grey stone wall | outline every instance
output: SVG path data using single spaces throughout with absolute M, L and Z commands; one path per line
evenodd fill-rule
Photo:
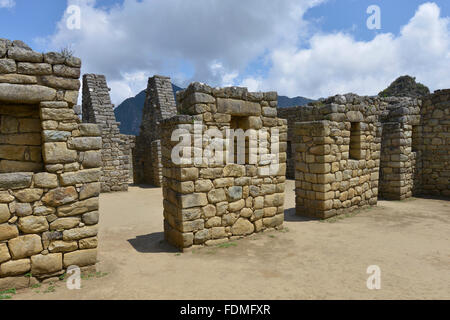
M 130 178 L 130 170 L 132 170 L 132 149 L 127 136 L 120 134 L 119 125 L 115 118 L 114 111 L 114 106 L 111 101 L 105 76 L 92 74 L 87 74 L 83 76 L 83 95 L 82 106 L 83 122 L 88 123 L 94 123 L 98 124 L 102 132 L 103 144 L 101 153 L 95 155 L 91 155 L 90 161 L 97 161 L 102 167 L 102 171 L 101 186 L 102 192 L 127 191 Z
M 422 192 L 427 195 L 441 196 L 450 197 L 450 89 L 440 90 L 424 98 L 423 106 L 421 110 L 421 139 L 422 143 L 420 147 L 422 154 L 423 171 L 422 180 Z
M 156 76 L 149 78 L 145 103 L 143 111 L 143 116 L 139 135 L 136 139 L 136 144 L 133 162 L 134 172 L 134 182 L 140 184 L 150 184 L 156 186 L 161 186 L 162 173 L 161 152 L 160 140 L 161 138 L 161 132 L 160 121 L 175 116 L 177 112 L 171 81 L 169 77 Z

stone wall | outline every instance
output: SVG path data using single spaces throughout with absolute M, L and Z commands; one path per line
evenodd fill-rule
M 428 195 L 450 197 L 450 89 L 436 91 L 435 93 L 424 98 L 423 106 L 421 110 L 421 125 L 422 129 L 421 146 L 423 168 L 422 185 L 422 193 Z
M 295 123 L 293 146 L 295 152 L 296 176 L 296 213 L 300 215 L 322 218 L 328 218 L 341 213 L 377 203 L 381 140 L 381 125 L 377 111 L 373 106 L 373 101 L 367 100 L 368 104 L 362 103 L 358 97 L 352 95 L 332 97 L 314 106 L 309 106 L 302 111 L 304 119 L 310 120 Z
M 163 170 L 164 221 L 165 237 L 170 243 L 181 249 L 199 245 L 214 245 L 273 228 L 281 228 L 284 220 L 284 196 L 285 186 L 287 121 L 277 117 L 277 96 L 276 92 L 260 93 L 249 93 L 246 88 L 232 88 L 214 89 L 201 83 L 193 83 L 185 90 L 177 94 L 178 105 L 181 115 L 161 121 L 162 129 L 161 145 Z M 175 149 L 179 143 L 171 140 L 174 130 L 181 130 L 184 145 L 182 163 L 175 163 L 172 159 L 172 152 L 179 153 Z M 226 133 L 231 129 L 242 129 L 252 134 L 243 145 Z M 206 152 L 211 144 L 219 147 L 222 152 Z M 254 143 L 255 140 L 260 142 L 259 150 Z M 197 155 L 197 160 L 190 159 Z M 243 152 L 236 152 L 236 148 Z
M 89 154 L 99 152 L 102 143 L 99 128 L 92 124 L 81 124 L 73 109 L 78 97 L 81 60 L 74 57 L 65 57 L 57 53 L 42 54 L 31 50 L 24 42 L 0 39 L 0 106 L 2 121 L 1 137 L 2 147 L 10 141 L 15 148 L 21 144 L 26 150 L 22 159 L 8 163 L 7 173 L 0 173 L 0 289 L 25 287 L 37 280 L 60 275 L 71 265 L 82 267 L 95 265 L 97 257 L 97 231 L 101 169 L 96 164 L 89 161 Z M 27 163 L 42 163 L 35 167 Z M 2 161 L 11 161 L 2 155 Z M 42 151 L 42 157 L 38 151 L 38 146 Z
M 157 75 L 149 79 L 145 103 L 143 111 L 143 116 L 139 135 L 136 139 L 136 144 L 133 162 L 134 172 L 134 182 L 140 184 L 150 184 L 156 186 L 161 186 L 162 174 L 161 151 L 161 134 L 160 121 L 175 116 L 177 113 L 173 90 L 170 78 Z
M 401 98 L 392 97 L 380 99 L 383 103 L 382 107 L 379 107 L 381 118 L 383 125 L 383 135 L 382 139 L 379 194 L 381 198 L 392 200 L 402 200 L 421 193 L 421 180 L 422 170 L 421 153 L 419 150 L 413 149 L 413 145 L 419 144 L 420 134 L 413 135 L 413 127 L 419 134 L 420 112 L 421 100 L 410 98 Z
M 102 192 L 127 191 L 130 178 L 130 170 L 132 170 L 132 150 L 129 141 L 134 139 L 120 133 L 119 124 L 116 120 L 114 112 L 114 106 L 111 101 L 105 76 L 92 74 L 87 74 L 83 76 L 83 93 L 82 106 L 83 122 L 88 123 L 95 123 L 99 125 L 102 133 L 103 144 L 101 152 L 90 155 L 91 159 L 89 161 L 96 162 L 102 166 L 101 188 Z

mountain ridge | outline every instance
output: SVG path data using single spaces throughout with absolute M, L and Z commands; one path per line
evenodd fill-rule
M 141 119 L 146 96 L 146 90 L 143 90 L 134 97 L 131 97 L 124 100 L 114 111 L 117 121 L 120 122 L 120 131 L 122 134 L 135 135 L 139 135 Z M 302 106 L 314 101 L 314 100 L 299 96 L 292 98 L 285 96 L 278 96 L 278 107 L 282 108 L 294 106 Z M 177 86 L 172 84 L 174 95 L 183 88 Z

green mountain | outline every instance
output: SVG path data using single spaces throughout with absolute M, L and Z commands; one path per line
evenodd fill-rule
M 121 123 L 120 130 L 122 134 L 135 135 L 139 135 L 140 127 L 142 116 L 142 111 L 144 106 L 146 95 L 146 90 L 144 90 L 134 97 L 125 100 L 114 110 L 117 121 Z M 281 108 L 305 105 L 315 100 L 302 97 L 297 97 L 291 98 L 284 96 L 278 96 L 278 107 Z M 183 90 L 182 88 L 172 84 L 174 95 L 178 91 Z
M 430 92 L 429 88 L 422 84 L 415 81 L 416 78 L 406 75 L 398 78 L 386 89 L 377 94 L 382 97 L 396 96 L 397 97 L 413 97 L 417 98 L 429 94 Z

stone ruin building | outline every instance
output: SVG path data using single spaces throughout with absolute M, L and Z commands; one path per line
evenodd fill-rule
M 86 74 L 83 77 L 82 104 L 82 118 L 84 123 L 93 123 L 98 124 L 101 130 L 103 145 L 100 153 L 93 154 L 89 154 L 87 160 L 102 167 L 101 188 L 101 192 L 127 191 L 130 180 L 133 176 L 132 169 L 132 150 L 134 146 L 135 137 L 133 136 L 120 134 L 119 124 L 116 120 L 114 112 L 114 106 L 111 102 L 108 86 L 104 75 Z
M 284 220 L 284 196 L 285 186 L 287 122 L 277 117 L 277 96 L 276 92 L 258 93 L 248 92 L 246 88 L 234 88 L 214 89 L 201 83 L 193 83 L 184 91 L 177 93 L 177 100 L 180 115 L 167 119 L 161 120 L 161 145 L 163 170 L 164 222 L 165 237 L 168 242 L 181 249 L 185 249 L 197 245 L 214 245 L 268 229 L 281 227 Z M 182 161 L 175 163 L 171 158 L 178 142 L 172 140 L 172 133 L 176 130 L 181 130 L 183 143 Z M 244 131 L 251 134 L 240 140 L 226 134 L 229 129 Z M 206 150 L 214 143 L 221 151 L 202 154 L 202 149 Z M 278 164 L 274 170 L 269 170 L 274 163 Z M 263 138 L 265 143 L 258 143 Z
M 417 195 L 450 196 L 450 133 L 449 90 L 442 90 L 421 99 L 405 98 L 396 98 L 362 97 L 352 94 L 335 96 L 319 102 L 302 107 L 287 108 L 279 111 L 280 117 L 288 119 L 288 161 L 287 176 L 296 180 L 296 214 L 322 218 L 326 218 L 361 207 L 377 204 L 378 196 L 391 200 L 401 200 Z
M 283 228 L 286 177 L 295 178 L 296 214 L 324 218 L 378 203 L 378 198 L 400 200 L 419 195 L 450 197 L 450 90 L 440 90 L 421 99 L 362 97 L 352 94 L 335 96 L 303 107 L 277 109 L 277 92 L 248 92 L 246 88 L 212 88 L 199 82 L 178 93 L 175 104 L 170 78 L 158 76 L 149 79 L 141 129 L 132 158 L 135 137 L 120 134 L 104 76 L 88 74 L 83 77 L 83 124 L 80 120 L 77 103 L 80 86 L 81 59 L 52 52 L 43 54 L 34 51 L 22 42 L 0 39 L 0 288 L 22 288 L 41 280 L 63 274 L 69 266 L 92 267 L 96 264 L 100 192 L 127 190 L 130 177 L 134 175 L 135 183 L 149 183 L 163 188 L 165 240 L 182 250 L 202 245 L 214 245 L 274 228 Z M 242 133 L 241 138 L 229 135 L 230 131 Z M 172 139 L 178 131 L 180 140 Z
M 133 157 L 134 175 L 134 182 L 137 184 L 149 184 L 155 186 L 161 187 L 162 183 L 161 140 L 161 130 L 160 121 L 177 115 L 177 110 L 171 80 L 169 77 L 155 75 L 154 77 L 149 78 L 139 136 L 136 139 L 136 144 Z
M 102 144 L 99 128 L 94 124 L 81 124 L 73 109 L 78 97 L 81 60 L 74 57 L 65 57 L 57 53 L 42 54 L 34 51 L 22 42 L 0 39 L 0 288 L 22 288 L 45 278 L 62 275 L 69 266 L 87 267 L 95 265 L 97 257 L 97 231 L 101 169 L 98 161 L 92 161 L 94 154 L 100 152 Z

